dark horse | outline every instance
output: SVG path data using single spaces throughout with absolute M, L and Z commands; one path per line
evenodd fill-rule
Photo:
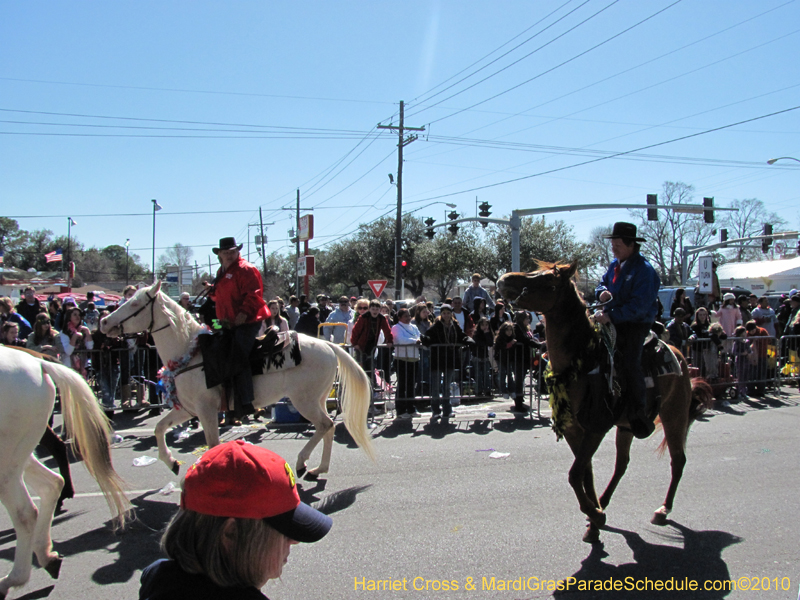
M 513 303 L 516 307 L 544 314 L 550 364 L 554 374 L 567 374 L 573 367 L 575 359 L 589 346 L 596 334 L 572 279 L 578 264 L 565 265 L 538 262 L 540 270 L 529 273 L 506 273 L 498 282 L 498 288 L 505 299 Z M 581 511 L 587 515 L 589 524 L 583 541 L 592 542 L 599 540 L 599 530 L 606 522 L 605 509 L 627 468 L 633 436 L 624 417 L 617 422 L 616 443 L 617 452 L 614 474 L 600 498 L 595 491 L 591 460 L 606 433 L 591 433 L 581 427 L 576 416 L 588 389 L 587 375 L 584 369 L 566 385 L 572 417 L 563 434 L 575 457 L 569 472 L 569 481 L 577 497 Z M 681 367 L 681 375 L 667 374 L 659 377 L 661 401 L 658 417 L 663 427 L 664 438 L 658 450 L 668 449 L 671 457 L 671 479 L 665 501 L 655 512 L 651 523 L 664 524 L 671 509 L 686 461 L 685 444 L 691 422 L 709 406 L 712 398 L 710 386 L 702 380 L 690 380 L 685 358 L 673 348 Z

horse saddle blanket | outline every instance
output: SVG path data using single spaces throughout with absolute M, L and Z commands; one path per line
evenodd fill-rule
M 618 354 L 611 360 L 613 348 L 606 349 L 606 344 L 599 344 L 597 364 L 588 374 L 589 386 L 577 418 L 584 429 L 594 432 L 606 432 L 627 412 L 624 390 L 624 381 L 619 375 L 616 363 L 621 360 Z M 646 409 L 648 416 L 654 418 L 660 407 L 660 395 L 657 377 L 668 374 L 681 374 L 681 366 L 675 354 L 668 345 L 651 332 L 645 340 L 642 358 L 647 398 Z
M 203 368 L 206 379 L 206 385 L 210 389 L 228 381 L 248 367 L 253 375 L 259 375 L 272 371 L 293 368 L 301 363 L 301 352 L 296 332 L 280 332 L 277 327 L 267 329 L 264 335 L 257 337 L 254 345 L 249 355 L 236 344 L 232 330 L 223 330 L 210 335 L 199 336 L 199 343 L 203 359 Z

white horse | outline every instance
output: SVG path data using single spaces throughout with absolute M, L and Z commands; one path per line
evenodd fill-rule
M 371 391 L 368 377 L 352 357 L 341 348 L 329 342 L 298 334 L 302 359 L 298 366 L 254 377 L 255 408 L 266 407 L 288 396 L 299 413 L 314 425 L 315 433 L 297 456 L 296 472 L 303 473 L 308 459 L 320 440 L 324 441 L 321 463 L 309 472 L 312 476 L 328 472 L 334 434 L 334 424 L 327 412 L 326 402 L 335 380 L 338 365 L 340 386 L 339 390 L 345 426 L 357 444 L 374 460 L 372 440 L 366 425 Z M 179 359 L 187 353 L 191 342 L 202 328 L 189 313 L 160 291 L 161 282 L 150 287 L 141 289 L 128 301 L 101 321 L 101 330 L 108 335 L 145 331 L 151 332 L 162 363 Z M 179 374 L 174 378 L 180 408 L 174 408 L 161 419 L 155 429 L 159 458 L 177 475 L 181 464 L 174 459 L 166 444 L 166 433 L 168 429 L 196 416 L 201 421 L 208 447 L 220 444 L 218 416 L 223 396 L 222 385 L 207 389 L 203 369 L 196 368 Z M 203 362 L 199 354 L 188 363 L 189 367 Z
M 4 599 L 11 587 L 24 585 L 30 578 L 33 551 L 41 566 L 54 578 L 58 578 L 62 557 L 52 550 L 51 525 L 55 506 L 64 483 L 62 477 L 47 468 L 33 456 L 33 452 L 45 430 L 54 405 L 57 386 L 60 393 L 65 429 L 73 438 L 88 470 L 98 482 L 119 526 L 124 526 L 130 504 L 122 491 L 122 481 L 111 465 L 109 442 L 110 426 L 90 388 L 79 374 L 59 364 L 42 360 L 23 351 L 0 346 L 0 500 L 6 508 L 13 524 L 17 538 L 13 567 L 10 573 L 0 580 L 0 599 Z M 41 499 L 39 509 L 35 506 L 28 491 L 28 485 Z

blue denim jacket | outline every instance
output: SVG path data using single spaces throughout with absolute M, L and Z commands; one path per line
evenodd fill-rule
M 597 300 L 603 291 L 609 291 L 613 297 L 612 301 L 603 308 L 604 312 L 608 315 L 613 323 L 633 323 L 652 324 L 658 313 L 657 301 L 660 279 L 652 265 L 640 254 L 636 252 L 627 259 L 622 267 L 616 282 L 613 282 L 615 268 L 619 263 L 618 259 L 613 260 L 595 291 Z

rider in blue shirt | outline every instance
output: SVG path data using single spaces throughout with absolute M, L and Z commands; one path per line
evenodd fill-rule
M 642 365 L 643 343 L 658 313 L 657 301 L 660 280 L 654 268 L 640 253 L 640 243 L 646 240 L 637 236 L 637 227 L 631 223 L 617 222 L 607 239 L 611 239 L 612 252 L 615 256 L 596 291 L 596 298 L 601 302 L 610 301 L 595 318 L 600 323 L 613 323 L 617 332 L 616 345 L 622 356 L 620 373 L 625 383 L 625 399 L 630 409 L 629 421 L 634 435 L 640 438 L 648 437 L 654 429 L 653 421 L 646 417 L 646 390 Z

